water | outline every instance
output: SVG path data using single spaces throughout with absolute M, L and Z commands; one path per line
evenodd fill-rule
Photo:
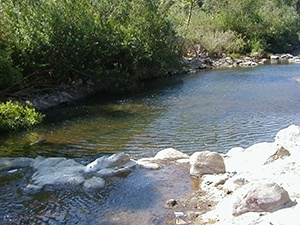
M 300 84 L 296 81 L 300 76 L 300 65 L 266 65 L 253 68 L 218 70 L 208 71 L 186 76 L 167 78 L 153 81 L 145 86 L 145 91 L 134 97 L 130 96 L 123 97 L 96 96 L 86 101 L 53 111 L 48 116 L 46 124 L 31 131 L 0 138 L 2 156 L 33 156 L 37 155 L 74 157 L 86 163 L 101 155 L 125 151 L 135 158 L 148 157 L 165 148 L 172 147 L 188 154 L 198 151 L 208 150 L 223 153 L 236 146 L 247 147 L 255 143 L 273 140 L 277 131 L 291 124 L 300 124 Z M 166 212 L 161 209 L 161 202 L 155 199 L 166 197 L 170 190 L 165 188 L 171 184 L 161 182 L 170 176 L 170 171 L 160 171 L 161 180 L 149 179 L 150 174 L 142 172 L 135 172 L 125 179 L 117 179 L 110 183 L 105 191 L 97 193 L 84 193 L 78 190 L 44 192 L 31 196 L 23 194 L 20 188 L 27 183 L 29 171 L 20 171 L 8 177 L 0 173 L 0 216 L 4 215 L 1 222 L 27 224 L 133 224 L 133 219 L 140 224 L 152 224 L 148 221 L 143 220 L 143 215 L 156 219 L 162 217 Z M 174 178 L 183 183 L 183 187 L 172 187 L 179 195 L 187 192 L 191 185 L 189 179 L 173 174 Z M 43 138 L 47 140 L 43 145 L 30 146 L 29 144 Z M 118 196 L 129 196 L 121 201 Z M 152 191 L 157 185 L 162 188 Z M 145 203 L 136 205 L 136 201 Z M 148 190 L 143 192 L 137 190 Z
M 125 151 L 129 153 L 134 157 L 152 156 L 161 149 L 171 147 L 190 154 L 196 151 L 210 150 L 223 153 L 236 146 L 246 147 L 257 142 L 272 141 L 277 131 L 293 123 L 300 124 L 300 84 L 295 80 L 300 77 L 300 65 L 267 65 L 254 68 L 209 71 L 187 76 L 157 80 L 146 86 L 144 92 L 135 97 L 111 98 L 104 96 L 96 96 L 82 103 L 54 111 L 48 118 L 48 125 L 20 135 L 14 135 L 3 140 L 3 145 L 2 155 L 34 155 L 80 157 Z M 42 138 L 47 139 L 44 145 L 33 147 L 27 145 Z

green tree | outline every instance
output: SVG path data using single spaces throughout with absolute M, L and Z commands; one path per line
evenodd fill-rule
M 201 4 L 193 8 L 193 17 L 190 17 L 191 10 L 187 10 L 183 7 L 187 1 L 183 0 L 174 0 L 169 8 L 170 12 L 170 19 L 176 26 L 177 32 L 184 37 L 188 51 L 201 47 L 202 50 L 211 51 L 218 54 L 227 52 L 248 53 L 256 51 L 263 52 L 281 52 L 288 51 L 299 42 L 297 34 L 299 30 L 298 22 L 299 18 L 297 11 L 298 0 L 270 0 L 266 1 L 260 0 L 206 0 Z M 189 21 L 189 28 L 185 30 L 184 18 L 191 18 Z M 225 40 L 232 43 L 224 44 Z M 208 42 L 211 38 L 211 43 Z
M 5 17 L 10 42 L 5 40 L 0 43 L 7 45 L 9 50 L 5 60 L 11 61 L 11 67 L 21 71 L 25 78 L 23 84 L 29 87 L 37 86 L 43 89 L 43 85 L 48 89 L 52 84 L 69 83 L 77 79 L 85 81 L 91 79 L 100 86 L 101 90 L 109 90 L 122 91 L 131 90 L 138 87 L 140 80 L 158 76 L 165 75 L 167 70 L 175 65 L 179 58 L 179 54 L 176 43 L 177 37 L 171 25 L 158 9 L 158 5 L 153 1 L 141 0 L 120 1 L 115 0 L 91 1 L 85 0 L 81 1 L 63 0 L 48 1 L 44 0 L 35 1 L 29 0 L 9 0 L 0 2 L 0 9 Z

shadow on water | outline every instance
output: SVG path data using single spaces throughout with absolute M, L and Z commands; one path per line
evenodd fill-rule
M 113 118 L 125 118 L 128 116 L 134 116 L 136 112 L 139 115 L 139 109 L 143 108 L 145 101 L 147 104 L 147 99 L 151 101 L 151 98 L 156 97 L 158 93 L 179 88 L 183 84 L 183 80 L 179 77 L 174 77 L 160 78 L 156 80 L 150 80 L 145 82 L 143 88 L 140 92 L 132 94 L 114 95 L 103 93 L 96 94 L 88 98 L 71 103 L 63 105 L 60 107 L 53 108 L 45 112 L 46 116 L 44 122 L 47 124 L 60 123 L 66 120 L 73 120 L 77 119 L 99 117 L 97 116 L 101 115 Z M 150 99 L 147 98 L 151 95 Z

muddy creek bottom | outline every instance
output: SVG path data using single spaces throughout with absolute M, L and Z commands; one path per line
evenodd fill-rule
M 120 225 L 137 224 L 141 225 L 146 224 L 175 224 L 175 219 L 174 210 L 181 210 L 179 209 L 167 209 L 163 206 L 168 199 L 177 199 L 183 197 L 195 189 L 195 183 L 189 175 L 189 170 L 188 165 L 181 165 L 171 164 L 159 170 L 147 170 L 139 168 L 135 168 L 132 173 L 125 177 L 116 177 L 109 180 L 105 191 L 84 191 L 80 188 L 66 188 L 62 190 L 52 190 L 48 188 L 42 192 L 31 195 L 25 195 L 22 191 L 22 186 L 26 186 L 26 175 L 31 171 L 20 171 L 5 178 L 6 181 L 0 181 L 5 184 L 1 191 L 1 198 L 2 206 L 5 201 L 6 205 L 0 209 L 2 217 L 0 220 L 0 224 L 103 224 L 112 225 L 116 224 Z

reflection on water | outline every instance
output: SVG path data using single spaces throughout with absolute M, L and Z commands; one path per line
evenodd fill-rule
M 295 81 L 300 75 L 300 65 L 277 65 L 245 69 L 209 71 L 187 76 L 156 80 L 147 86 L 146 91 L 138 96 L 113 99 L 96 96 L 82 103 L 55 110 L 49 113 L 46 124 L 33 130 L 0 138 L 2 155 L 20 155 L 32 157 L 36 155 L 76 157 L 84 163 L 102 154 L 125 151 L 135 157 L 152 156 L 161 149 L 171 147 L 190 154 L 196 151 L 208 150 L 220 152 L 225 152 L 236 146 L 246 147 L 257 142 L 271 141 L 278 130 L 291 124 L 300 124 L 300 84 Z M 28 184 L 32 171 L 22 170 L 8 176 L 5 172 L 0 170 L 0 224 L 119 224 L 162 224 L 167 212 L 162 206 L 168 198 L 177 198 L 196 188 L 198 180 L 190 181 L 187 168 L 151 171 L 136 170 L 126 178 L 113 178 L 104 191 L 91 193 L 78 190 L 46 191 L 32 195 L 25 195 L 21 189 Z M 39 139 L 46 139 L 46 143 L 41 145 L 29 145 Z
M 299 76 L 300 65 L 268 65 L 250 69 L 220 70 L 199 73 L 194 75 L 157 80 L 148 85 L 146 91 L 138 96 L 115 99 L 103 96 L 96 96 L 79 104 L 56 110 L 48 116 L 48 124 L 32 131 L 4 139 L 3 149 L 17 149 L 19 153 L 32 155 L 32 151 L 41 155 L 47 155 L 75 157 L 90 156 L 97 154 L 125 151 L 137 157 L 151 156 L 163 148 L 172 147 L 190 154 L 195 151 L 208 150 L 224 152 L 235 146 L 246 147 L 256 142 L 263 141 L 271 141 L 278 130 L 293 123 L 300 124 L 299 114 L 300 110 L 300 84 L 295 81 Z M 36 147 L 30 151 L 25 145 L 43 138 L 46 139 L 46 144 Z

